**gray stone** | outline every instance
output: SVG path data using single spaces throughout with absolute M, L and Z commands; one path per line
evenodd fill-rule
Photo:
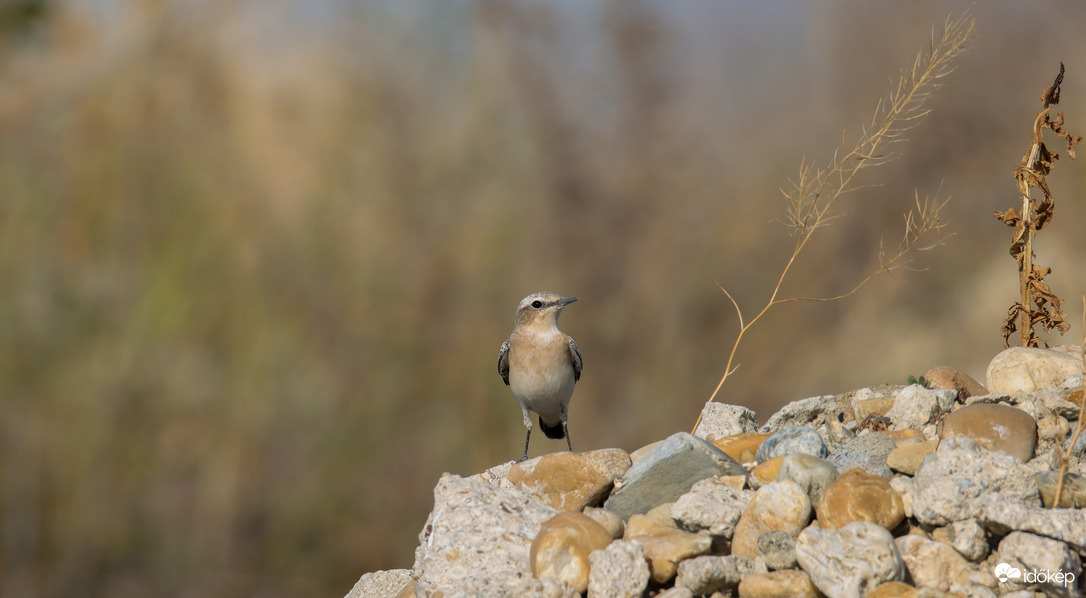
M 905 565 L 890 533 L 879 525 L 864 521 L 857 521 L 836 529 L 826 529 L 812 525 L 801 532 L 796 544 L 797 561 L 818 589 L 828 596 L 839 598 L 859 598 L 869 593 L 882 583 L 889 581 L 902 581 L 905 577 Z
M 985 530 L 975 518 L 954 522 L 945 527 L 934 530 L 932 536 L 934 540 L 948 544 L 964 557 L 973 562 L 979 562 L 987 556 L 990 548 L 986 539 Z
M 790 480 L 796 482 L 808 495 L 812 505 L 817 505 L 821 498 L 826 488 L 836 480 L 839 470 L 829 461 L 811 455 L 801 454 L 795 454 L 786 457 L 782 460 L 777 477 L 777 481 Z
M 427 525 L 420 535 L 422 550 L 413 572 L 418 578 L 416 593 L 422 596 L 443 592 L 448 595 L 479 594 L 495 596 L 516 596 L 540 592 L 550 595 L 562 595 L 562 588 L 553 582 L 537 582 L 532 576 L 529 563 L 530 546 L 544 521 L 555 515 L 556 511 L 521 491 L 498 488 L 482 480 L 446 474 L 439 479 L 434 491 L 435 505 Z
M 706 532 L 715 537 L 731 538 L 740 517 L 751 501 L 754 495 L 754 491 L 737 489 L 724 484 L 717 478 L 708 478 L 696 482 L 688 492 L 679 497 L 671 507 L 671 516 L 682 530 L 693 532 Z
M 778 431 L 767 437 L 761 444 L 756 452 L 756 462 L 761 463 L 779 457 L 795 454 L 806 454 L 825 459 L 828 453 L 825 443 L 820 435 L 812 428 L 805 426 L 793 426 Z
M 1080 433 L 1077 439 L 1074 439 L 1073 435 L 1066 440 L 1063 445 L 1063 450 L 1067 451 L 1071 446 L 1072 439 L 1076 441 L 1074 447 L 1071 451 L 1071 457 L 1082 459 L 1086 458 L 1086 433 Z
M 1049 596 L 1075 598 L 1081 597 L 1082 566 L 1080 558 L 1065 543 L 1024 532 L 1017 531 L 1009 534 L 1000 542 L 996 554 L 996 562 L 1006 564 L 1021 571 L 1022 577 L 1013 583 L 1014 589 L 1025 587 Z M 1037 583 L 1030 583 L 1029 573 L 1047 571 L 1047 576 L 1034 578 Z M 1072 575 L 1074 582 L 1068 582 Z M 1062 573 L 1062 578 L 1056 575 Z
M 1050 348 L 1012 347 L 1001 352 L 990 362 L 986 373 L 987 381 L 986 386 L 990 391 L 1011 394 L 1018 392 L 1027 392 L 1047 388 L 1069 388 L 1081 383 L 1083 372 L 1083 362 L 1079 347 L 1068 346 Z
M 757 540 L 758 553 L 769 570 L 779 570 L 795 568 L 797 562 L 795 548 L 797 538 L 787 532 L 778 531 L 763 533 Z
M 589 557 L 590 571 L 588 585 L 588 595 L 600 598 L 623 598 L 641 596 L 647 587 L 649 576 L 649 568 L 644 556 L 642 544 L 635 542 L 617 540 L 609 545 L 606 549 L 593 552 Z
M 968 596 L 994 596 L 992 589 L 996 585 L 989 570 L 982 572 L 947 544 L 931 540 L 919 535 L 908 534 L 899 538 L 895 542 L 908 570 L 911 581 L 918 588 L 947 592 Z
M 396 570 L 377 571 L 363 575 L 346 596 L 346 598 L 395 598 L 400 592 L 412 579 L 410 570 L 404 569 L 394 569 Z
M 1079 508 L 1086 507 L 1086 476 L 1078 474 L 1067 472 L 1064 477 L 1059 507 L 1064 508 Z M 1053 506 L 1060 475 L 1058 471 L 1048 470 L 1033 476 L 1041 496 L 1043 506 L 1048 507 Z
M 676 587 L 686 587 L 695 595 L 703 596 L 719 591 L 733 592 L 742 579 L 750 575 L 767 572 L 765 565 L 760 560 L 739 556 L 702 556 L 682 561 L 679 565 L 675 583 Z
M 891 428 L 895 430 L 902 430 L 908 428 L 920 430 L 932 420 L 934 414 L 949 412 L 957 397 L 957 391 L 950 389 L 929 389 L 917 384 L 902 388 L 895 396 L 893 407 L 885 414 L 891 421 Z
M 726 475 L 745 475 L 746 471 L 739 463 L 713 445 L 686 432 L 680 432 L 669 437 L 655 449 L 635 463 L 616 483 L 616 489 L 603 506 L 627 520 L 631 515 L 644 513 L 661 504 L 674 501 L 689 490 L 695 482 L 710 477 Z
M 713 440 L 744 433 L 756 432 L 758 430 L 755 412 L 746 407 L 715 402 L 707 402 L 703 408 L 700 422 L 692 434 L 697 437 L 708 440 Z
M 842 472 L 853 467 L 859 467 L 870 473 L 880 476 L 888 480 L 894 475 L 887 463 L 887 455 L 897 447 L 896 443 L 884 432 L 870 432 L 861 435 L 840 446 L 828 455 L 827 460 Z
M 980 522 L 987 529 L 998 535 L 1003 535 L 1013 531 L 1023 531 L 1065 542 L 1077 551 L 1086 553 L 1086 513 L 1081 509 L 1048 509 L 1014 500 L 1009 500 L 993 495 L 986 500 Z
M 816 428 L 825 424 L 827 417 L 833 417 L 835 411 L 838 407 L 837 397 L 833 395 L 824 395 L 791 402 L 769 418 L 765 425 L 761 427 L 761 432 L 773 432 L 795 426 L 808 426 L 812 428 Z
M 993 495 L 1005 500 L 1012 499 L 1039 505 L 1039 495 L 1030 478 L 1012 456 L 986 450 L 969 438 L 949 438 L 942 441 L 936 453 L 925 458 L 913 481 L 912 513 L 921 524 L 936 526 L 944 526 L 950 523 L 980 516 L 984 509 L 986 498 Z

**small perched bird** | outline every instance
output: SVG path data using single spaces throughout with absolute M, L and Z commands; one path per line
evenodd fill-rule
M 498 359 L 498 371 L 520 404 L 527 433 L 522 461 L 528 459 L 528 446 L 533 426 L 529 410 L 538 414 L 540 426 L 547 437 L 553 439 L 566 438 L 568 449 L 572 451 L 567 425 L 567 411 L 575 384 L 579 380 L 582 369 L 582 359 L 578 346 L 571 337 L 559 330 L 557 320 L 563 308 L 579 299 L 575 297 L 564 297 L 552 292 L 539 292 L 525 297 L 517 307 L 512 334 L 501 346 Z

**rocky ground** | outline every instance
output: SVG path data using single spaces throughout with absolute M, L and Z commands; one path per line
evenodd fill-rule
M 435 506 L 423 528 L 412 569 L 367 573 L 352 589 L 347 598 L 398 596 L 653 596 L 828 597 L 966 596 L 1082 596 L 1086 529 L 1086 431 L 1073 442 L 1083 399 L 1083 361 L 1078 346 L 1050 349 L 1013 348 L 1000 353 L 989 366 L 985 385 L 947 367 L 934 368 L 924 376 L 933 386 L 886 386 L 792 402 L 758 428 L 754 412 L 742 406 L 708 403 L 694 434 L 681 432 L 629 454 L 619 449 L 550 454 L 520 463 L 510 462 L 470 477 L 444 474 L 435 487 Z M 1070 454 L 1059 503 L 1053 507 L 1062 455 Z

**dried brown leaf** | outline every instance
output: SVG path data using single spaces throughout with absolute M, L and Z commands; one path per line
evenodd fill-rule
M 1053 84 L 1042 93 L 1041 98 L 1045 108 L 1052 104 L 1058 104 L 1060 100 L 1060 87 L 1064 78 L 1065 68 L 1061 60 L 1059 72 L 1055 79 Z

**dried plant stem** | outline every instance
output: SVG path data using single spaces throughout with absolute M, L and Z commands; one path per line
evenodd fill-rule
M 929 112 L 923 105 L 941 83 L 941 79 L 952 72 L 951 61 L 965 49 L 974 25 L 973 19 L 965 16 L 947 23 L 938 42 L 933 38 L 928 46 L 918 54 L 911 67 L 902 74 L 893 90 L 877 104 L 874 114 L 853 147 L 843 155 L 837 151 L 827 170 L 815 170 L 805 161 L 801 164 L 799 177 L 784 194 L 788 203 L 788 224 L 798 239 L 765 304 L 751 320 L 745 320 L 742 310 L 731 293 L 720 283 L 713 281 L 729 299 L 739 316 L 739 330 L 728 357 L 724 373 L 709 399 L 714 401 L 728 377 L 737 369 L 735 360 L 739 346 L 747 332 L 775 306 L 796 301 L 835 301 L 850 297 L 879 275 L 907 265 L 907 256 L 914 251 L 929 249 L 940 242 L 942 238 L 922 246 L 920 242 L 943 227 L 938 214 L 947 203 L 916 199 L 916 209 L 905 215 L 905 231 L 894 255 L 888 255 L 882 246 L 879 252 L 879 266 L 844 294 L 825 298 L 780 296 L 784 283 L 800 255 L 816 232 L 837 216 L 832 209 L 839 198 L 857 188 L 856 179 L 862 169 L 886 163 L 893 156 L 880 153 L 885 146 L 901 140 L 903 135 Z
M 1062 454 L 1057 486 L 1053 501 L 1053 508 L 1058 508 L 1060 503 L 1064 483 L 1068 466 L 1075 446 L 1086 425 L 1086 394 L 1081 397 L 1080 409 L 1075 429 L 1066 452 Z M 1082 293 L 1083 314 L 1082 318 L 1083 330 L 1083 338 L 1080 350 L 1080 356 L 1086 372 L 1086 293 Z M 1086 393 L 1086 381 L 1082 390 Z

